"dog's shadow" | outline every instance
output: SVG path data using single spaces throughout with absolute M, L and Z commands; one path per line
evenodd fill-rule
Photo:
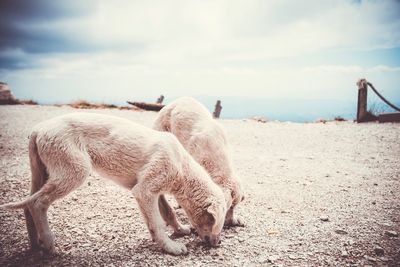
M 104 265 L 127 261 L 131 264 L 136 264 L 141 265 L 141 261 L 148 255 L 160 255 L 158 256 L 167 255 L 150 240 L 138 240 L 128 248 L 123 248 L 115 249 L 111 251 L 107 250 L 104 252 L 94 252 L 91 250 L 83 250 L 80 252 L 70 253 L 69 251 L 65 251 L 60 248 L 56 248 L 56 253 L 52 254 L 47 254 L 40 250 L 30 250 L 16 251 L 6 258 L 0 259 L 0 266 L 69 266 Z
M 54 266 L 102 265 L 115 264 L 116 262 L 143 265 L 142 261 L 150 255 L 155 258 L 162 257 L 166 260 L 167 265 L 169 261 L 174 262 L 175 256 L 169 257 L 165 257 L 166 253 L 153 242 L 149 239 L 145 238 L 141 238 L 134 241 L 128 246 L 123 247 L 119 246 L 115 247 L 107 245 L 100 251 L 94 248 L 77 247 L 73 251 L 65 250 L 62 245 L 56 246 L 56 253 L 51 255 L 45 253 L 39 250 L 26 250 L 14 251 L 9 254 L 6 259 L 0 257 L 0 266 Z M 185 243 L 190 255 L 204 255 L 220 249 L 216 248 L 211 248 L 205 245 L 205 243 L 199 239 L 194 231 L 191 235 L 183 237 L 171 237 L 177 241 Z M 232 233 L 236 231 L 227 228 L 225 232 Z M 185 255 L 180 256 L 184 259 Z

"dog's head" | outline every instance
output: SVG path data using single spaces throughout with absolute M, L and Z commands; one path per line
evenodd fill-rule
M 222 230 L 224 223 L 226 211 L 227 210 L 224 198 L 219 199 L 211 199 L 205 208 L 203 208 L 201 212 L 194 217 L 192 223 L 196 229 L 201 239 L 206 243 L 211 246 L 215 247 L 219 246 L 220 242 L 220 234 Z

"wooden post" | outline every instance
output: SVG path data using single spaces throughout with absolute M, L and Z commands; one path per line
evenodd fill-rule
M 164 100 L 164 96 L 162 95 L 161 94 L 159 98 L 158 98 L 156 103 L 158 104 L 162 104 L 163 100 Z
M 215 118 L 219 118 L 220 117 L 220 113 L 222 109 L 221 102 L 220 100 L 217 100 L 215 107 L 215 109 L 213 113 L 213 117 Z
M 361 79 L 357 82 L 358 88 L 358 94 L 357 113 L 357 122 L 362 122 L 366 121 L 367 117 L 367 83 L 366 79 Z

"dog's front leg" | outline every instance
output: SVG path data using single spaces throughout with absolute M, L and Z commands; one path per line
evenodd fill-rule
M 239 218 L 236 216 L 234 216 L 234 207 L 231 207 L 227 212 L 224 225 L 227 227 L 239 226 L 242 227 L 245 225 L 243 221 Z
M 146 222 L 148 228 L 153 240 L 160 246 L 168 253 L 175 255 L 187 254 L 187 249 L 185 245 L 174 241 L 169 238 L 165 231 L 165 225 L 161 216 L 158 205 L 158 198 L 159 196 L 147 190 L 144 185 L 138 184 L 131 190 L 136 199 Z
M 191 227 L 188 225 L 184 225 L 179 222 L 176 217 L 175 213 L 167 201 L 164 195 L 160 195 L 159 198 L 158 203 L 160 212 L 162 217 L 167 224 L 168 225 L 172 226 L 174 230 L 174 234 L 175 236 L 179 236 L 190 235 L 191 231 Z

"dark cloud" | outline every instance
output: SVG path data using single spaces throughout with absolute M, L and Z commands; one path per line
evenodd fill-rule
M 38 0 L 32 0 L 28 1 L 24 0 L 2 0 L 0 3 L 0 20 L 2 21 L 6 20 L 10 21 L 22 20 L 26 22 L 45 21 L 57 19 L 64 17 L 77 16 L 86 14 L 91 12 L 92 9 L 96 7 L 96 2 L 92 1 L 56 0 L 58 1 Z
M 26 54 L 36 54 L 60 52 L 60 53 L 77 52 L 85 52 L 95 48 L 93 44 L 80 38 L 77 38 L 79 29 L 76 30 L 77 36 L 71 36 L 71 33 L 64 32 L 63 30 L 53 26 L 58 21 L 67 18 L 77 18 L 83 16 L 88 15 L 96 9 L 96 2 L 92 1 L 72 1 L 64 0 L 60 1 L 34 0 L 0 0 L 0 69 L 10 69 L 31 67 L 33 63 L 28 61 L 33 58 L 29 56 L 23 57 L 12 53 L 8 54 L 7 51 L 21 51 Z

